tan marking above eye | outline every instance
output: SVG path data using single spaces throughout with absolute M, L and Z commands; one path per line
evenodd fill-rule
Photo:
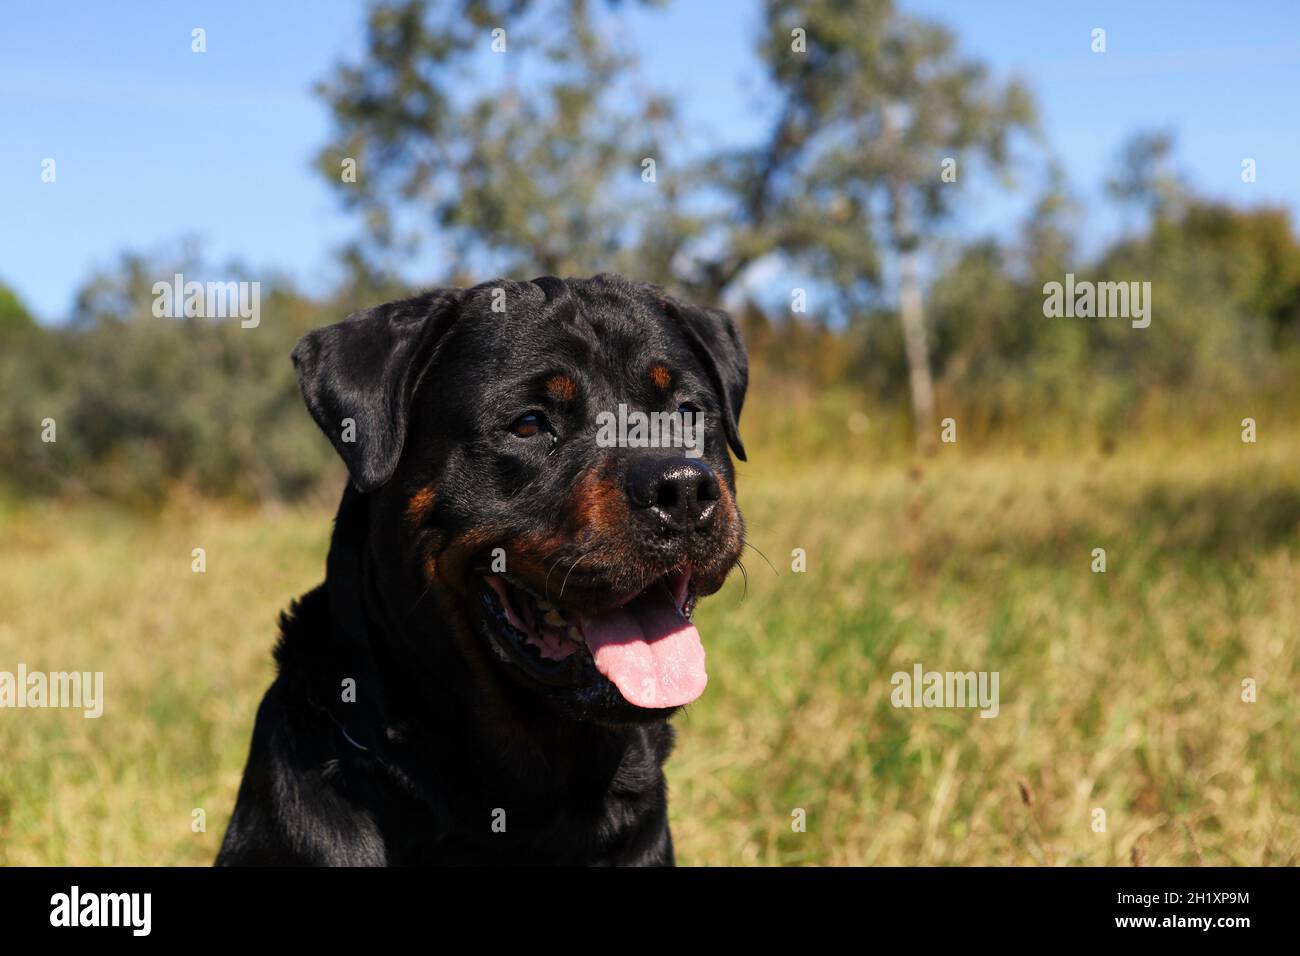
M 661 364 L 656 364 L 649 369 L 649 377 L 653 384 L 661 391 L 666 391 L 672 383 L 672 376 L 667 367 Z
M 548 394 L 553 398 L 559 401 L 567 402 L 572 400 L 576 393 L 576 385 L 572 379 L 565 375 L 556 375 L 547 380 L 546 387 Z

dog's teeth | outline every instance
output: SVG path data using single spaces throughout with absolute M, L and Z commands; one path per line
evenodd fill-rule
M 553 627 L 559 628 L 563 628 L 567 623 L 563 615 L 555 609 L 547 609 L 543 619 L 545 623 Z
M 554 610 L 554 606 L 541 598 L 535 598 L 535 602 L 540 611 L 547 612 Z
M 571 640 L 578 643 L 582 643 L 584 639 L 580 628 L 573 624 L 569 629 L 568 633 Z

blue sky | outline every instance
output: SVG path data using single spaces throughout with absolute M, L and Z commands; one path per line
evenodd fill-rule
M 0 248 L 0 275 L 43 320 L 66 317 L 76 289 L 94 268 L 108 266 L 122 250 L 165 251 L 187 237 L 199 237 L 211 262 L 233 260 L 288 273 L 309 288 L 333 283 L 332 251 L 357 228 L 309 164 L 331 132 L 326 110 L 310 89 L 335 63 L 360 51 L 363 5 L 359 2 L 247 2 L 50 0 L 7 5 L 0 20 L 0 219 L 7 227 Z M 1120 227 L 1098 187 L 1124 138 L 1137 128 L 1171 128 L 1178 133 L 1178 163 L 1200 192 L 1244 203 L 1300 204 L 1300 4 L 1284 0 L 1050 3 L 1029 0 L 903 0 L 904 8 L 951 25 L 966 51 L 984 60 L 1001 76 L 1022 76 L 1036 96 L 1048 142 L 1086 206 L 1085 242 L 1096 246 Z M 645 81 L 680 94 L 685 117 L 700 141 L 743 141 L 758 129 L 764 85 L 752 51 L 760 14 L 756 0 L 677 0 L 665 10 L 624 15 L 643 57 Z M 1008 230 L 1029 196 L 973 189 L 953 227 L 967 235 Z M 1099 56 L 1088 49 L 1093 27 L 1106 28 L 1108 51 Z M 1256 184 L 1240 182 L 1240 162 L 1249 155 L 1259 163 Z M 206 29 L 208 53 L 190 53 L 190 30 Z M 41 183 L 41 161 L 49 156 L 57 161 L 57 183 Z M 436 264 L 427 264 L 416 280 L 437 281 Z

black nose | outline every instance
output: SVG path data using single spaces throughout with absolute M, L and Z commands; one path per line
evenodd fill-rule
M 702 461 L 684 458 L 662 459 L 647 458 L 635 461 L 629 469 L 626 482 L 626 493 L 634 509 L 641 509 L 657 520 L 661 528 L 677 533 L 708 529 L 714 521 L 720 496 L 719 484 L 712 470 Z

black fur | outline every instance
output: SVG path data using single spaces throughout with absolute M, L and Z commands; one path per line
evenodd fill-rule
M 654 287 L 602 275 L 591 279 L 488 283 L 470 290 L 440 290 L 380 307 L 305 336 L 293 353 L 308 409 L 342 456 L 351 477 L 337 514 L 324 582 L 282 615 L 277 678 L 261 703 L 236 808 L 216 863 L 222 865 L 590 864 L 662 865 L 674 862 L 662 766 L 672 747 L 671 711 L 636 708 L 590 667 L 551 683 L 491 652 L 481 605 L 479 570 L 498 547 L 527 586 L 552 598 L 563 572 L 562 606 L 599 610 L 675 567 L 689 566 L 699 595 L 716 592 L 739 556 L 743 532 L 727 445 L 744 457 L 737 424 L 748 376 L 743 347 L 730 317 L 672 300 Z M 644 452 L 596 446 L 594 416 L 621 403 L 650 411 L 688 402 L 704 410 L 708 428 L 702 465 L 724 485 L 718 520 L 695 534 L 666 535 L 617 493 Z M 530 408 L 543 411 L 555 435 L 519 438 L 508 426 Z M 660 364 L 672 372 L 668 388 L 645 371 Z

